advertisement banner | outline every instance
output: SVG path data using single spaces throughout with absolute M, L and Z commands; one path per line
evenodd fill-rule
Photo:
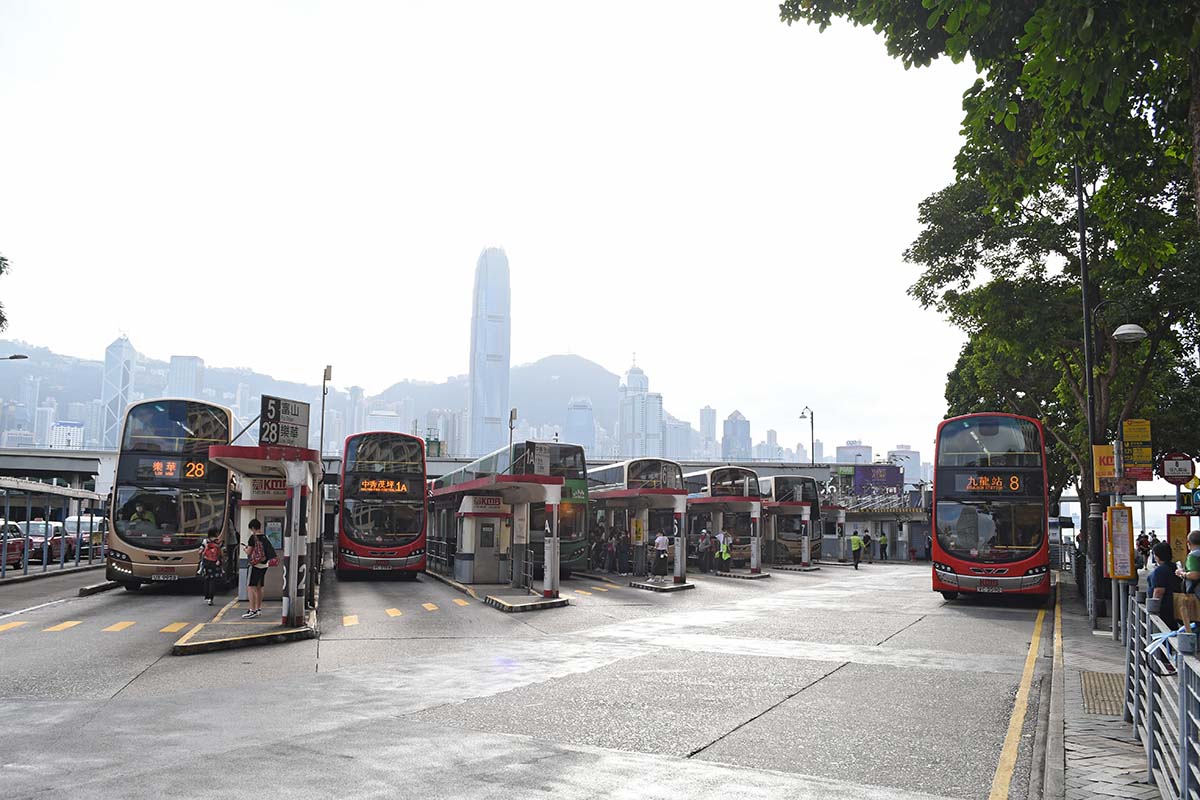
M 854 469 L 854 491 L 856 495 L 884 492 L 900 493 L 903 483 L 903 472 L 901 467 L 893 465 L 856 465 Z
M 1094 483 L 1093 489 L 1097 493 L 1101 493 L 1107 479 L 1110 483 L 1116 476 L 1115 454 L 1112 445 L 1093 445 Z
M 1153 458 L 1150 421 L 1141 419 L 1124 420 L 1122 428 L 1124 477 L 1139 481 L 1149 481 L 1153 479 Z

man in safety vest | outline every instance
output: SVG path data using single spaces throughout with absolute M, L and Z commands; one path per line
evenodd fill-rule
M 858 570 L 864 545 L 863 540 L 856 529 L 851 536 L 851 546 L 854 569 Z
M 729 572 L 732 566 L 731 551 L 733 537 L 727 530 L 723 530 L 718 536 L 719 548 L 717 554 L 718 563 L 716 571 Z
M 888 540 L 886 532 L 881 529 L 879 537 L 880 558 L 885 562 L 888 558 Z

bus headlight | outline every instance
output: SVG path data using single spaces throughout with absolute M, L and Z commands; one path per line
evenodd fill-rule
M 1025 575 L 1027 576 L 1044 574 L 1048 572 L 1048 567 L 1044 565 L 1034 567 L 1026 571 Z
M 131 558 L 126 554 L 118 550 L 109 548 L 106 555 L 113 560 L 126 561 L 126 562 L 131 561 Z
M 955 574 L 955 570 L 949 565 L 938 562 L 934 562 L 933 565 L 935 570 L 952 574 Z

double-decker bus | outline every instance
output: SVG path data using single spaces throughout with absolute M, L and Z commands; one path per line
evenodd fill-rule
M 935 449 L 932 587 L 950 601 L 963 592 L 1047 595 L 1050 591 L 1048 543 L 1048 504 L 1044 436 L 1040 422 L 1031 418 L 997 412 L 966 415 L 945 420 L 938 425 Z
M 132 591 L 147 582 L 188 580 L 197 576 L 201 546 L 206 537 L 219 537 L 226 552 L 226 575 L 236 575 L 237 538 L 230 519 L 230 480 L 227 470 L 209 460 L 209 446 L 229 445 L 233 419 L 230 409 L 197 400 L 160 399 L 141 402 L 128 407 L 123 423 L 107 532 L 106 577 Z
M 589 496 L 597 519 L 603 520 L 609 536 L 629 535 L 633 548 L 634 574 L 643 574 L 647 571 L 646 548 L 659 532 L 673 537 L 677 517 L 681 518 L 686 509 L 686 494 L 681 466 L 675 461 L 656 458 L 637 458 L 588 470 Z M 599 562 L 606 561 L 601 550 Z
M 363 432 L 346 437 L 340 479 L 340 520 L 335 571 L 339 578 L 358 572 L 399 575 L 412 580 L 425 569 L 427 505 L 425 448 L 422 438 L 398 432 Z
M 758 475 L 754 470 L 735 466 L 722 466 L 685 474 L 684 485 L 687 492 L 687 532 L 689 557 L 694 556 L 697 541 L 702 530 L 706 528 L 713 537 L 725 530 L 735 538 L 731 553 L 733 564 L 739 566 L 750 562 L 750 539 L 758 534 L 757 528 L 761 511 L 761 498 Z
M 586 568 L 588 489 L 586 460 L 582 446 L 569 443 L 531 441 L 513 442 L 511 449 L 505 447 L 432 481 L 430 485 L 435 505 L 444 506 L 462 501 L 460 495 L 475 492 L 478 487 L 497 477 L 544 476 L 562 478 L 562 485 L 558 521 L 560 578 L 569 578 L 572 573 Z M 546 505 L 544 501 L 529 503 L 528 546 L 534 577 L 540 576 L 543 570 Z M 435 530 L 441 545 L 446 545 L 452 537 L 450 531 L 439 528 Z
M 767 535 L 773 542 L 772 557 L 777 564 L 798 564 L 802 562 L 802 509 L 807 507 L 809 511 L 809 522 L 810 560 L 820 560 L 823 533 L 819 485 L 815 478 L 808 476 L 781 475 L 759 478 L 759 486 L 766 518 L 771 527 Z

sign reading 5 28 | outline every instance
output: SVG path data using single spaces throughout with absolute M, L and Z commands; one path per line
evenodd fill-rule
M 259 438 L 259 444 L 305 447 L 308 441 L 308 426 L 310 407 L 308 403 L 271 396 L 263 395 L 261 399 Z

